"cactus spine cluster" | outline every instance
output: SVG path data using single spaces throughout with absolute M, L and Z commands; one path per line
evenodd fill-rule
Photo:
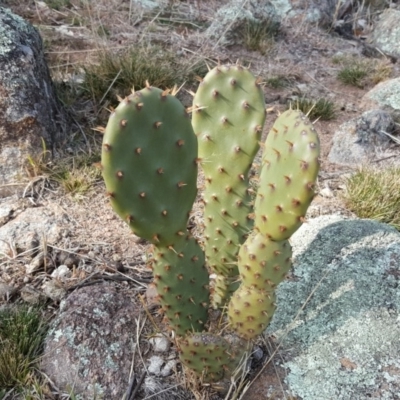
M 111 115 L 104 134 L 102 157 L 103 174 L 111 204 L 120 217 L 126 221 L 134 233 L 150 241 L 154 246 L 152 265 L 155 285 L 165 314 L 177 335 L 182 362 L 209 381 L 221 380 L 225 373 L 232 374 L 249 343 L 266 328 L 274 313 L 276 287 L 285 277 L 291 266 L 291 247 L 288 240 L 303 222 L 306 211 L 314 195 L 314 184 L 318 173 L 319 141 L 313 125 L 303 113 L 297 110 L 289 110 L 279 115 L 264 144 L 258 188 L 253 201 L 249 181 L 249 171 L 258 149 L 265 117 L 264 97 L 257 81 L 248 70 L 240 66 L 218 66 L 207 73 L 194 97 L 191 122 L 185 109 L 172 93 L 148 86 L 123 100 Z M 200 160 L 205 176 L 204 203 L 204 251 L 186 229 L 187 220 L 196 195 L 197 164 Z M 209 274 L 205 264 L 217 277 L 213 289 L 213 307 L 220 307 L 226 304 L 229 327 L 241 343 L 229 341 L 213 333 L 206 333 L 209 302 Z

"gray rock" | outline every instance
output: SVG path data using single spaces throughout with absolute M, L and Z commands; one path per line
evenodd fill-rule
M 293 278 L 284 282 L 277 289 L 277 309 L 267 333 L 274 335 L 280 343 L 280 360 L 284 360 L 283 366 L 286 370 L 286 383 L 292 396 L 298 396 L 304 400 L 338 399 L 345 400 L 363 400 L 367 398 L 378 398 L 384 400 L 393 400 L 400 397 L 400 294 L 399 288 L 400 270 L 400 233 L 390 226 L 369 220 L 344 219 L 338 216 L 323 216 L 307 222 L 291 238 L 294 260 Z
M 170 349 L 171 343 L 169 339 L 164 335 L 163 334 L 159 334 L 149 339 L 150 344 L 153 346 L 153 351 L 156 352 L 166 352 Z
M 392 133 L 395 127 L 393 119 L 388 112 L 381 110 L 372 110 L 363 113 L 361 117 L 355 118 L 341 125 L 334 135 L 331 149 L 328 156 L 329 161 L 337 164 L 346 165 L 358 165 L 371 162 L 395 155 L 400 155 L 400 151 L 394 147 L 394 142 L 383 132 Z
M 245 3 L 241 0 L 231 0 L 230 2 L 219 9 L 212 23 L 205 33 L 206 37 L 212 40 L 216 40 L 219 45 L 231 45 L 237 42 L 241 32 L 244 29 L 244 25 L 247 20 L 263 21 L 264 22 L 268 20 L 279 23 L 280 19 L 272 3 L 261 0 L 250 0 Z
M 164 359 L 159 356 L 151 356 L 148 361 L 149 361 L 149 365 L 148 365 L 147 369 L 150 374 L 155 375 L 157 376 L 161 374 L 161 369 L 165 362 Z
M 392 112 L 395 116 L 400 116 L 400 78 L 394 78 L 380 83 L 363 96 L 362 101 L 361 99 L 360 107 L 365 110 L 376 109 L 380 108 L 386 111 Z
M 380 16 L 378 21 L 375 25 L 369 39 L 371 43 L 378 47 L 387 54 L 397 58 L 400 57 L 400 10 L 392 9 L 386 9 Z
M 45 341 L 44 357 L 42 363 L 42 369 L 61 390 L 67 390 L 68 386 L 73 387 L 75 393 L 85 399 L 97 398 L 112 399 L 121 399 L 128 387 L 130 370 L 133 354 L 133 336 L 136 331 L 135 318 L 138 318 L 139 310 L 129 297 L 119 291 L 112 285 L 105 284 L 97 286 L 90 286 L 78 289 L 61 302 L 59 315 L 53 323 Z
M 42 287 L 44 295 L 54 301 L 60 301 L 66 296 L 67 292 L 65 288 L 55 281 L 51 280 L 44 283 Z
M 13 184 L 20 182 L 25 174 L 25 169 L 28 156 L 35 156 L 42 151 L 42 138 L 46 141 L 48 151 L 52 151 L 57 143 L 61 142 L 65 137 L 66 116 L 56 96 L 44 56 L 42 42 L 38 31 L 27 22 L 7 9 L 0 7 L 0 152 L 0 197 L 9 195 L 22 188 Z
M 50 244 L 54 244 L 68 232 L 65 227 L 68 221 L 66 215 L 60 213 L 56 210 L 52 210 L 45 207 L 39 207 L 37 208 L 29 208 L 20 213 L 17 217 L 1 227 L 0 228 L 0 255 L 5 254 L 9 255 L 9 253 L 15 250 L 18 253 L 37 249 L 45 241 Z
M 60 265 L 51 273 L 51 277 L 62 280 L 64 280 L 72 276 L 72 271 L 65 265 Z

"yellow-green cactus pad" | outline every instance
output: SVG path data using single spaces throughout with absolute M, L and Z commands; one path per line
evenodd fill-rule
M 314 196 L 314 186 L 319 168 L 319 163 L 318 159 L 320 152 L 319 138 L 311 122 L 300 110 L 287 110 L 278 117 L 267 137 L 262 159 L 262 166 L 258 190 L 255 205 L 255 227 L 258 231 L 272 239 L 278 241 L 288 239 L 299 227 L 303 221 L 308 207 Z

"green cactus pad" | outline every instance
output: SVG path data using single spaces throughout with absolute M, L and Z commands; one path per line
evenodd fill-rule
M 219 66 L 210 71 L 201 83 L 194 98 L 192 122 L 199 144 L 199 155 L 205 178 L 204 202 L 205 206 L 204 212 L 206 248 L 206 257 L 208 264 L 213 271 L 223 277 L 234 277 L 238 274 L 236 259 L 239 245 L 245 241 L 247 233 L 252 229 L 253 221 L 247 217 L 252 212 L 251 199 L 248 190 L 249 184 L 248 175 L 253 159 L 259 148 L 259 142 L 265 118 L 265 105 L 263 93 L 252 74 L 246 69 L 240 66 Z M 222 292 L 218 296 L 223 299 L 226 295 Z
M 197 192 L 196 182 L 197 174 L 197 140 L 193 132 L 190 120 L 182 104 L 176 98 L 157 88 L 147 87 L 125 98 L 112 113 L 107 124 L 103 141 L 102 154 L 103 175 L 112 206 L 118 215 L 127 222 L 135 234 L 161 246 L 173 244 L 181 231 L 185 232 L 187 220 Z
M 275 310 L 275 293 L 267 291 L 260 290 L 246 286 L 242 284 L 232 297 L 228 307 L 228 317 L 232 328 L 239 336 L 247 340 L 253 339 L 265 330 L 271 319 Z
M 243 356 L 250 348 L 248 343 L 238 338 L 232 344 L 220 336 L 208 333 L 198 333 L 186 337 L 179 342 L 180 359 L 183 364 L 194 371 L 197 375 L 202 376 L 204 382 L 217 382 L 222 380 L 226 374 L 229 378 L 235 370 L 240 364 Z
M 169 321 L 176 334 L 180 336 L 193 331 L 200 332 L 204 330 L 206 322 L 208 318 L 209 296 L 209 290 L 208 285 L 209 279 L 208 272 L 205 266 L 204 254 L 196 240 L 187 236 L 176 242 L 173 248 L 155 248 L 153 269 L 154 281 L 159 297 L 160 302 Z
M 283 281 L 292 264 L 291 262 L 292 250 L 290 244 L 287 240 L 279 242 L 275 242 L 267 238 L 259 232 L 253 232 L 241 247 L 238 258 L 239 271 L 243 284 L 249 287 L 253 287 L 257 289 L 270 291 L 274 290 L 279 283 Z
M 319 169 L 319 163 L 318 159 L 320 152 L 319 138 L 311 122 L 300 110 L 287 110 L 279 116 L 268 135 L 263 154 L 259 185 L 255 205 L 255 226 L 258 231 L 274 240 L 279 241 L 289 238 L 299 227 L 303 221 L 308 207 L 314 196 L 314 185 Z

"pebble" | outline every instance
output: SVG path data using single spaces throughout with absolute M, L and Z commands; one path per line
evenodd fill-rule
M 63 280 L 63 279 L 71 277 L 72 273 L 69 268 L 65 265 L 61 265 L 55 269 L 52 273 L 51 275 L 53 278 L 57 278 Z
M 153 348 L 154 352 L 158 353 L 163 352 L 167 352 L 170 348 L 171 344 L 168 338 L 161 334 L 159 334 L 149 339 L 150 344 L 154 347 Z
M 149 373 L 155 375 L 159 376 L 161 373 L 161 367 L 163 366 L 164 362 L 164 361 L 161 357 L 157 356 L 151 356 L 149 360 L 150 364 L 147 369 Z

